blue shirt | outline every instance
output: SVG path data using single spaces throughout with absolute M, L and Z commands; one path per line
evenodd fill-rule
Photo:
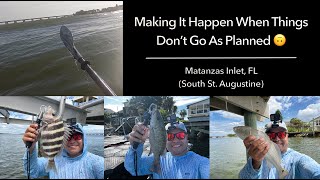
M 87 140 L 85 132 L 83 138 L 83 150 L 82 154 L 74 158 L 70 157 L 65 149 L 63 149 L 62 153 L 54 158 L 56 168 L 58 169 L 56 173 L 53 169 L 46 173 L 46 167 L 48 163 L 48 159 L 43 157 L 38 158 L 37 148 L 34 148 L 33 152 L 30 155 L 30 178 L 37 178 L 45 176 L 49 176 L 50 179 L 104 179 L 104 158 L 93 154 L 87 151 Z M 27 177 L 27 151 L 23 157 L 23 161 L 25 174 Z M 82 133 L 83 130 L 81 126 Z
M 304 154 L 302 154 L 289 148 L 286 153 L 282 154 L 282 159 L 281 166 L 289 172 L 285 179 L 320 179 L 320 165 L 314 160 L 310 157 Z M 263 160 L 261 165 L 259 169 L 255 170 L 252 165 L 252 159 L 250 156 L 247 163 L 241 171 L 240 170 L 239 177 L 242 179 L 279 179 L 279 175 L 275 167 L 269 168 L 265 159 Z
M 165 156 L 160 156 L 160 161 L 161 173 L 159 174 L 149 171 L 153 163 L 154 158 L 152 153 L 150 156 L 142 156 L 143 148 L 143 144 L 139 144 L 138 148 L 135 151 L 131 146 L 127 152 L 125 160 L 124 165 L 126 169 L 131 175 L 135 175 L 134 156 L 134 152 L 137 151 L 137 160 L 138 166 L 137 170 L 138 176 L 153 174 L 153 179 L 209 179 L 210 163 L 209 159 L 205 157 L 199 155 L 191 151 L 187 152 L 184 156 L 174 156 L 169 152 L 166 153 Z

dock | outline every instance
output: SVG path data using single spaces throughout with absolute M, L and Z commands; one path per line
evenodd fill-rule
M 119 136 L 114 135 L 110 136 L 105 136 L 104 143 L 104 154 L 105 164 L 104 162 L 105 167 L 105 171 L 111 171 L 124 162 L 125 158 L 125 156 L 130 146 L 130 142 L 123 136 Z M 144 149 L 143 154 L 149 155 L 150 145 L 148 139 L 147 140 L 144 144 Z

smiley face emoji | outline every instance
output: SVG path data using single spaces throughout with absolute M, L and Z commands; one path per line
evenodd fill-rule
M 286 42 L 286 40 L 285 36 L 281 34 L 278 34 L 274 37 L 274 41 L 275 45 L 279 46 L 283 46 Z

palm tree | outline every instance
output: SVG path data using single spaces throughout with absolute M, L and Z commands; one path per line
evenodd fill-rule
M 184 109 L 182 109 L 179 114 L 180 114 L 180 115 L 182 118 L 183 120 L 184 118 L 187 114 L 186 110 Z

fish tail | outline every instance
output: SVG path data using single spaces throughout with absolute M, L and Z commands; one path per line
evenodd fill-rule
M 50 157 L 48 160 L 48 164 L 46 168 L 46 171 L 49 172 L 49 170 L 54 170 L 56 173 L 57 170 L 55 164 L 55 162 L 53 158 L 51 159 Z
M 283 168 L 279 176 L 279 179 L 283 179 L 288 175 L 288 171 L 284 169 Z
M 153 165 L 150 169 L 151 172 L 155 172 L 159 174 L 160 174 L 161 170 L 160 165 L 160 161 L 159 160 L 155 158 L 153 164 Z

